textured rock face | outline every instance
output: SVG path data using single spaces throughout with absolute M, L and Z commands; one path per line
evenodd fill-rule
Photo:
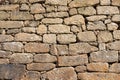
M 120 0 L 0 0 L 0 80 L 120 80 L 120 22 Z

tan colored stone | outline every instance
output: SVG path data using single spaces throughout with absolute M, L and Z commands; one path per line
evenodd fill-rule
M 30 6 L 32 7 L 29 9 L 31 9 L 31 13 L 45 13 L 45 8 L 40 4 L 37 3 Z
M 119 6 L 120 6 L 120 0 L 112 0 L 112 5 Z
M 96 21 L 103 20 L 107 18 L 107 16 L 103 15 L 94 15 L 92 16 L 87 17 L 85 18 L 89 21 Z
M 120 22 L 120 15 L 113 15 L 112 17 L 112 21 L 116 22 Z
M 98 49 L 97 47 L 89 45 L 88 43 L 76 43 L 72 44 L 69 44 L 69 48 L 70 54 L 75 54 L 88 53 L 95 51 L 99 50 Z
M 77 14 L 77 9 L 75 8 L 71 8 L 69 11 L 70 15 L 74 15 Z
M 11 4 L 12 3 L 27 3 L 29 1 L 25 0 L 9 0 Z
M 120 45 L 120 41 L 117 41 L 109 43 L 106 45 L 108 49 L 113 50 L 120 50 L 120 46 L 118 45 Z
M 42 41 L 42 37 L 35 34 L 23 33 L 19 33 L 15 35 L 15 40 L 18 41 Z
M 0 21 L 0 28 L 19 28 L 23 27 L 23 22 L 21 21 Z
M 7 19 L 10 17 L 10 14 L 6 12 L 2 11 L 0 11 L 0 20 Z
M 9 64 L 9 59 L 0 59 L 0 64 Z
M 55 19 L 51 18 L 46 18 L 42 19 L 42 22 L 46 24 L 53 24 L 62 23 L 64 21 L 62 19 L 58 18 L 53 18 Z
M 39 25 L 37 29 L 37 33 L 40 34 L 47 33 L 47 29 L 46 25 Z
M 29 53 L 15 53 L 11 55 L 10 58 L 10 62 L 13 63 L 31 63 L 33 60 L 33 55 Z
M 46 12 L 45 17 L 55 18 L 59 17 L 57 18 L 68 17 L 69 16 L 68 12 L 50 12 L 52 13 L 47 13 Z
M 12 53 L 12 52 L 0 50 L 0 57 L 3 58 L 9 58 Z
M 96 71 L 101 72 L 108 71 L 109 67 L 108 63 L 102 63 L 98 62 L 100 63 L 93 63 L 87 64 L 87 70 L 90 71 Z
M 99 43 L 99 50 L 106 50 L 106 46 L 105 43 Z
M 46 43 L 56 43 L 56 34 L 44 34 L 43 37 L 43 42 Z
M 56 5 L 67 5 L 67 1 L 69 0 L 46 0 L 45 4 Z
M 58 57 L 58 66 L 74 66 L 86 64 L 88 63 L 88 56 L 85 54 L 81 55 L 73 56 L 62 56 Z
M 110 67 L 109 71 L 111 72 L 118 73 L 120 72 L 120 64 L 118 63 L 113 63 Z
M 103 5 L 110 5 L 111 1 L 109 0 L 100 0 L 100 4 Z
M 7 32 L 7 34 L 16 34 L 21 32 L 21 30 L 19 29 L 8 29 Z
M 84 8 L 78 8 L 78 13 L 82 15 L 95 15 L 96 13 L 96 11 L 94 7 L 84 7 L 86 8 L 82 7 Z
M 112 22 L 108 24 L 107 25 L 108 30 L 117 30 L 118 28 L 118 24 Z
M 116 39 L 120 39 L 120 30 L 115 30 L 113 33 L 114 38 Z
M 48 28 L 51 33 L 70 33 L 70 26 L 62 25 L 63 24 L 59 24 L 55 25 L 49 25 Z
M 68 44 L 74 42 L 76 42 L 76 35 L 72 34 L 59 34 L 57 37 L 57 41 L 62 44 Z
M 90 6 L 95 5 L 99 3 L 99 0 L 83 0 L 85 1 L 81 0 L 74 0 L 68 5 L 71 7 L 77 7 Z
M 116 51 L 96 51 L 98 52 L 94 52 L 90 54 L 90 60 L 93 62 L 117 62 L 118 60 L 118 52 Z
M 46 0 L 29 0 L 30 3 L 42 2 Z
M 103 14 L 107 15 L 110 14 L 108 15 L 115 14 L 119 14 L 119 10 L 118 7 L 110 6 L 98 6 L 97 9 L 97 13 L 99 14 Z
M 84 32 L 79 32 L 77 36 L 78 38 L 78 40 L 83 41 L 96 41 L 96 34 L 95 36 L 94 32 L 90 31 L 86 31 Z
M 18 10 L 19 9 L 19 5 L 17 4 L 13 5 L 0 5 L 0 10 L 4 10 L 9 11 Z
M 22 28 L 22 30 L 23 32 L 34 33 L 36 32 L 36 28 L 32 27 L 26 27 Z
M 82 28 L 77 26 L 71 26 L 71 31 L 75 33 L 77 33 L 82 32 Z
M 14 40 L 13 36 L 9 35 L 0 35 L 0 42 L 4 42 L 13 41 Z
M 45 80 L 47 79 L 52 80 L 77 80 L 77 76 L 74 70 L 74 68 L 70 67 L 65 67 L 61 68 L 56 68 L 42 75 L 42 79 Z
M 112 34 L 110 32 L 106 31 L 103 31 L 99 32 L 97 36 L 98 36 L 98 42 L 108 42 L 113 40 Z
M 22 52 L 23 46 L 23 44 L 19 42 L 8 42 L 3 44 L 3 48 L 6 50 L 18 52 Z
M 20 10 L 24 10 L 25 11 L 29 10 L 29 6 L 26 4 L 21 4 Z
M 41 14 L 36 14 L 34 15 L 35 19 L 36 20 L 40 20 L 45 17 Z
M 27 64 L 27 68 L 28 70 L 41 71 L 45 71 L 50 70 L 54 68 L 55 68 L 55 64 L 51 63 L 30 63 L 32 64 Z
M 34 19 L 33 15 L 30 14 L 26 12 L 12 12 L 11 15 L 10 19 L 11 18 L 13 20 L 33 20 Z
M 76 68 L 75 66 L 75 71 L 78 72 L 85 72 L 87 70 L 86 67 L 87 66 L 77 66 Z
M 57 10 L 60 11 L 68 11 L 69 10 L 67 6 L 58 6 Z
M 49 54 L 36 54 L 34 57 L 34 61 L 36 62 L 40 62 L 44 63 L 49 62 L 56 62 L 57 60 L 57 58 L 56 57 Z
M 48 44 L 38 43 L 26 43 L 25 46 L 25 51 L 28 52 L 49 52 L 49 45 Z
M 106 25 L 101 21 L 96 21 L 94 22 L 88 22 L 87 27 L 88 30 L 106 30 Z
M 92 80 L 119 80 L 120 79 L 120 75 L 119 74 L 111 73 L 79 73 L 78 75 L 78 79 L 87 80 L 91 79 Z
M 85 24 L 85 21 L 82 15 L 74 15 L 74 16 L 67 18 L 64 19 L 65 24 L 70 25 L 74 24 L 75 25 L 80 25 Z

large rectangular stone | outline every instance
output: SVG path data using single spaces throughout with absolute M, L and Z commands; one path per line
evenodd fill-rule
M 19 5 L 17 4 L 15 5 L 0 5 L 0 10 L 15 10 L 19 8 Z

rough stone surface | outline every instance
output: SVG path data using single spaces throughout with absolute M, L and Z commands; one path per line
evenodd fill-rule
M 112 5 L 119 6 L 120 6 L 120 1 L 118 0 L 112 0 Z
M 0 35 L 0 42 L 4 42 L 13 41 L 14 40 L 13 36 L 9 35 Z
M 120 41 L 117 41 L 109 43 L 106 45 L 108 49 L 115 50 L 120 50 L 120 46 L 118 45 L 120 45 Z
M 115 63 L 111 65 L 109 71 L 112 72 L 119 73 L 120 71 L 120 64 L 119 63 Z

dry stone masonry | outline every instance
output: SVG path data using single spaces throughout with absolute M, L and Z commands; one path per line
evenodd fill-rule
M 120 80 L 120 0 L 0 0 L 0 80 Z

